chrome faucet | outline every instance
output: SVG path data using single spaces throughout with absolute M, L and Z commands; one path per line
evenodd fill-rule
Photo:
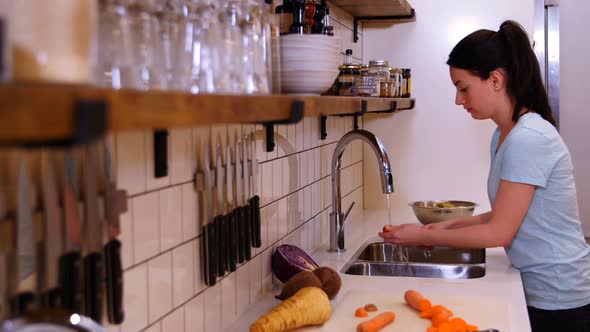
M 380 140 L 373 134 L 368 131 L 359 129 L 351 131 L 345 134 L 336 145 L 332 159 L 332 174 L 331 178 L 332 182 L 332 211 L 330 214 L 330 244 L 329 251 L 334 252 L 341 252 L 345 251 L 344 231 L 344 223 L 354 205 L 354 201 L 343 215 L 341 208 L 341 188 L 340 184 L 341 170 L 341 159 L 345 149 L 350 142 L 354 140 L 359 139 L 367 143 L 373 150 L 377 156 L 383 193 L 388 194 L 393 192 L 393 179 L 389 159 L 386 151 Z

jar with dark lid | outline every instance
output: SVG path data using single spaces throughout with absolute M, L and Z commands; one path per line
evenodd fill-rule
M 354 82 L 361 76 L 361 66 L 358 64 L 351 64 L 344 64 L 339 67 L 340 72 L 338 77 L 337 86 L 337 95 L 344 96 L 352 96 L 353 94 L 352 87 L 354 86 Z

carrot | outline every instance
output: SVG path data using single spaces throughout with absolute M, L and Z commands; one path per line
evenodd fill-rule
M 359 308 L 357 308 L 355 312 L 355 317 L 361 317 L 361 318 L 369 316 L 368 315 L 367 310 L 365 308 L 361 307 Z
M 455 317 L 450 319 L 450 323 L 455 327 L 455 331 L 458 332 L 467 332 L 467 324 L 463 319 L 458 317 Z
M 357 327 L 357 332 L 375 332 L 380 330 L 384 327 L 393 322 L 395 318 L 395 314 L 392 312 L 383 312 L 383 313 L 375 317 L 370 320 L 360 323 Z
M 450 323 L 448 322 L 444 322 L 446 323 L 442 323 L 438 328 L 438 332 L 455 332 L 454 326 Z
M 436 315 L 431 318 L 432 326 L 441 328 L 439 327 L 444 323 L 448 323 L 449 321 L 449 317 L 443 314 L 439 314 L 437 315 Z
M 428 310 L 431 308 L 431 302 L 423 296 L 417 291 L 413 290 L 409 290 L 405 292 L 404 297 L 405 300 L 407 304 L 414 309 L 421 312 Z
M 468 332 L 475 331 L 479 330 L 478 326 L 474 325 L 467 324 L 467 329 L 466 329 Z
M 427 332 L 438 332 L 438 328 L 436 327 L 429 327 L 428 329 L 427 327 Z

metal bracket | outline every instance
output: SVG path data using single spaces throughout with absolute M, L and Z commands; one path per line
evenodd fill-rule
M 354 130 L 359 129 L 358 120 L 359 117 L 367 113 L 368 105 L 367 100 L 361 100 L 361 103 L 359 112 L 350 113 L 342 114 L 335 114 L 330 116 L 338 116 L 342 117 L 349 116 L 354 116 L 354 124 L 353 126 Z M 321 140 L 325 140 L 327 137 L 327 115 L 321 115 L 320 120 L 320 136 Z
M 372 16 L 374 17 L 366 16 L 354 17 L 353 22 L 353 40 L 355 44 L 359 39 L 358 34 L 358 26 L 360 21 L 385 21 L 408 20 L 414 20 L 416 17 L 415 11 L 412 7 L 410 15 L 387 16 Z
M 283 120 L 267 122 L 261 123 L 265 126 L 266 134 L 266 152 L 270 152 L 274 151 L 275 144 L 274 137 L 274 124 L 294 124 L 302 120 L 304 116 L 304 101 L 294 101 L 291 106 L 291 110 L 289 118 Z
M 107 130 L 108 117 L 107 108 L 107 103 L 104 101 L 80 99 L 76 101 L 74 112 L 74 124 L 72 136 L 66 139 L 38 142 L 23 142 L 19 144 L 26 148 L 49 147 L 67 147 L 79 144 L 85 144 L 95 140 L 104 136 Z
M 168 174 L 168 140 L 169 134 L 168 130 L 164 129 L 160 129 L 153 132 L 153 138 L 154 160 L 154 177 L 157 178 L 166 177 Z

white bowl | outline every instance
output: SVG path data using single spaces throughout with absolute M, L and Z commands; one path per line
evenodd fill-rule
M 321 35 L 291 35 L 281 36 L 280 43 L 280 58 L 281 90 L 285 93 L 302 94 L 321 94 L 329 89 L 338 75 L 338 67 L 342 60 L 339 50 L 340 46 L 340 41 L 338 38 Z

